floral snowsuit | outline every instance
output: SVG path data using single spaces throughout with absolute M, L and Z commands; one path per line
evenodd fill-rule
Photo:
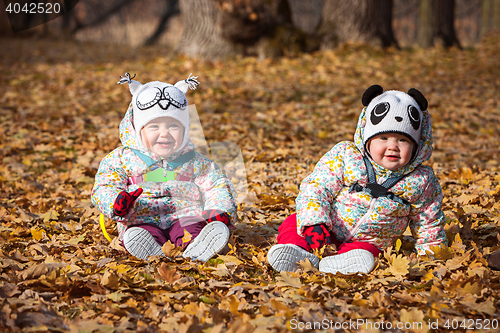
M 120 138 L 123 145 L 109 153 L 100 163 L 92 193 L 92 201 L 105 216 L 116 221 L 121 240 L 126 228 L 133 225 L 152 224 L 164 230 L 168 228 L 179 219 L 192 216 L 201 216 L 204 210 L 214 209 L 221 210 L 228 213 L 232 224 L 237 220 L 237 208 L 235 191 L 231 182 L 215 162 L 196 152 L 193 158 L 179 166 L 168 164 L 179 157 L 194 150 L 194 145 L 190 142 L 180 151 L 167 158 L 163 158 L 147 150 L 136 142 L 136 133 L 133 124 L 133 114 L 131 105 L 120 125 Z M 122 191 L 132 192 L 141 186 L 144 192 L 134 203 L 128 214 L 123 217 L 115 215 L 113 211 L 113 205 L 118 195 Z M 156 167 L 162 167 L 166 172 L 173 171 L 175 176 L 170 180 L 163 182 L 144 181 L 144 175 Z M 154 160 L 155 165 L 149 167 L 133 150 L 134 149 Z
M 365 187 L 369 180 L 363 158 L 364 149 L 363 136 L 366 122 L 365 107 L 359 118 L 354 142 L 340 142 L 322 157 L 311 174 L 303 180 L 296 202 L 297 210 L 297 234 L 303 237 L 305 226 L 324 224 L 340 243 L 362 242 L 374 245 L 377 249 L 382 250 L 391 245 L 409 226 L 416 240 L 416 248 L 421 255 L 433 245 L 446 244 L 447 242 L 444 230 L 444 215 L 441 209 L 443 196 L 440 185 L 431 168 L 421 164 L 430 158 L 432 151 L 432 136 L 429 112 L 424 111 L 423 126 L 421 137 L 415 158 L 406 166 L 395 171 L 388 170 L 380 166 L 370 159 L 379 184 L 388 178 L 406 175 L 389 191 L 407 202 L 406 204 L 383 197 L 374 198 L 369 193 L 352 191 L 352 186 L 357 183 Z

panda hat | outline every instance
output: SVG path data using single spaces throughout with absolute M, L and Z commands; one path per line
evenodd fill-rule
M 167 83 L 158 81 L 154 81 L 143 84 L 137 81 L 132 80 L 135 76 L 131 78 L 129 73 L 125 73 L 125 77 L 121 75 L 121 79 L 117 84 L 123 84 L 128 83 L 130 91 L 132 95 L 133 123 L 136 133 L 136 137 L 139 144 L 142 144 L 141 133 L 141 129 L 149 122 L 157 118 L 164 117 L 170 117 L 179 121 L 184 126 L 184 136 L 183 141 L 178 150 L 182 149 L 187 143 L 189 139 L 189 135 L 190 121 L 188 109 L 188 102 L 185 95 L 189 89 L 194 90 L 199 84 L 196 77 L 190 76 L 186 79 L 178 82 L 174 85 Z
M 380 134 L 387 133 L 397 133 L 407 136 L 415 145 L 414 155 L 419 144 L 422 128 L 423 111 L 427 110 L 428 102 L 421 92 L 412 87 L 407 94 L 401 91 L 391 90 L 384 92 L 382 87 L 378 85 L 373 85 L 364 92 L 362 98 L 362 102 L 366 109 L 366 124 L 364 129 L 363 142 L 366 151 L 366 144 L 374 137 Z

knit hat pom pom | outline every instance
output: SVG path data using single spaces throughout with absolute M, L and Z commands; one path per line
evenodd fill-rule
M 180 90 L 185 94 L 187 93 L 189 89 L 194 90 L 197 88 L 200 83 L 197 79 L 199 77 L 195 76 L 191 76 L 193 75 L 191 73 L 188 78 L 184 80 L 177 82 L 174 86 Z

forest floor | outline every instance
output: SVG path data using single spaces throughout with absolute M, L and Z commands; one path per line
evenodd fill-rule
M 500 298 L 500 125 L 500 34 L 491 34 L 473 49 L 423 49 L 385 50 L 350 44 L 336 50 L 270 60 L 241 58 L 220 62 L 202 61 L 172 54 L 160 48 L 131 49 L 126 47 L 41 40 L 2 39 L 0 58 L 0 309 L 0 331 L 18 332 L 278 332 L 291 330 L 424 332 L 431 331 L 499 331 Z M 405 91 L 415 86 L 427 97 L 433 124 L 434 154 L 427 164 L 433 167 L 443 189 L 449 247 L 437 248 L 434 256 L 419 257 L 412 253 L 412 238 L 405 236 L 379 258 L 377 269 L 367 275 L 346 276 L 321 273 L 306 263 L 298 273 L 276 273 L 266 261 L 267 251 L 275 243 L 279 224 L 294 211 L 299 182 L 312 171 L 317 160 L 341 140 L 352 140 L 360 110 L 362 93 L 372 84 Z M 243 154 L 250 193 L 239 208 L 240 221 L 231 237 L 231 251 L 204 264 L 184 259 L 172 248 L 168 257 L 158 257 L 146 262 L 128 255 L 115 241 L 110 243 L 99 229 L 99 213 L 89 200 L 99 161 L 119 144 L 118 127 L 131 98 L 128 87 L 115 84 L 128 71 L 143 83 L 154 80 L 174 83 L 192 74 L 199 76 L 200 88 L 188 94 L 189 103 L 196 105 L 207 143 L 227 141 L 238 145 Z M 108 233 L 115 238 L 117 229 L 111 221 L 106 221 Z

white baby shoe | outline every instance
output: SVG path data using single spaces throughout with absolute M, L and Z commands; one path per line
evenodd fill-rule
M 151 234 L 146 230 L 142 228 L 138 227 L 131 227 L 126 230 L 123 237 L 123 243 L 127 251 L 134 256 L 141 259 L 147 260 L 149 256 L 164 255 L 161 247 L 155 240 Z
M 186 248 L 183 254 L 183 258 L 189 258 L 192 260 L 199 260 L 203 262 L 206 262 L 225 247 L 228 241 L 230 232 L 228 228 L 224 223 L 217 221 L 210 223 L 203 228 L 200 233 Z
M 269 251 L 267 256 L 269 264 L 277 271 L 285 271 L 289 272 L 296 271 L 299 267 L 297 262 L 307 259 L 316 267 L 318 267 L 319 259 L 317 256 L 307 251 L 299 246 L 292 244 L 278 244 L 271 247 Z
M 323 258 L 319 263 L 319 271 L 321 272 L 334 274 L 338 272 L 343 274 L 368 273 L 375 267 L 375 259 L 372 253 L 363 249 L 354 249 L 347 252 Z

